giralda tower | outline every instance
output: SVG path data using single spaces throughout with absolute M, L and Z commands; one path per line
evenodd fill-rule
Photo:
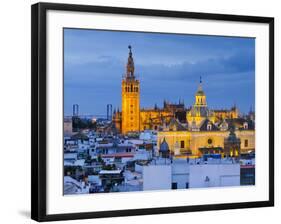
M 131 46 L 129 44 L 128 49 L 129 47 L 129 53 L 128 60 L 126 68 L 126 73 L 123 79 L 122 80 L 122 126 L 121 131 L 122 129 L 122 134 L 126 134 L 129 132 L 140 131 L 140 84 L 139 80 L 136 79 L 134 72 L 135 68 L 134 67 L 134 63 Z

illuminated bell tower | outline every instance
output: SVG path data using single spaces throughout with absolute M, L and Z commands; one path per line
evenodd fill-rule
M 195 98 L 195 102 L 191 109 L 187 114 L 186 118 L 192 130 L 197 130 L 205 119 L 207 119 L 213 122 L 215 121 L 215 117 L 212 111 L 208 109 L 206 100 L 206 96 L 203 90 L 202 83 L 202 79 L 200 75 L 200 81 L 197 92 L 196 91 Z
M 206 96 L 203 90 L 202 85 L 202 79 L 200 75 L 200 81 L 199 85 L 198 90 L 196 93 L 195 98 L 195 106 L 198 107 L 207 107 L 206 98 Z
M 122 129 L 122 134 L 126 134 L 129 132 L 140 131 L 140 85 L 139 80 L 136 79 L 134 72 L 134 62 L 131 49 L 132 49 L 130 45 L 128 46 L 129 50 L 129 55 L 127 64 L 126 68 L 126 72 L 125 76 L 122 80 L 122 126 L 121 131 Z

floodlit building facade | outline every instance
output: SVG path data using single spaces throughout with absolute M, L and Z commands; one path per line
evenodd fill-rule
M 187 123 L 184 125 L 177 120 L 179 119 L 172 119 L 168 125 L 163 126 L 163 129 L 158 132 L 158 147 L 165 140 L 169 145 L 170 150 L 174 155 L 177 150 L 183 155 L 187 155 L 195 157 L 199 157 L 206 153 L 218 153 L 224 156 L 238 156 L 242 153 L 247 153 L 255 151 L 255 123 L 253 119 L 243 118 L 238 117 L 238 111 L 236 108 L 222 114 L 221 110 L 217 116 L 215 110 L 210 110 L 207 106 L 206 96 L 203 90 L 201 78 L 197 93 L 195 95 L 195 102 L 187 114 Z M 227 139 L 229 139 L 231 134 L 237 138 L 234 145 L 230 146 Z M 226 145 L 228 151 L 224 150 Z M 220 119 L 220 117 L 224 117 L 224 119 Z

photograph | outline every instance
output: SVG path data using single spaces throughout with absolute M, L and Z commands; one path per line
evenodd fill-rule
M 74 28 L 63 27 L 63 145 L 63 195 L 89 194 L 146 191 L 173 191 L 182 190 L 189 191 L 196 188 L 212 188 L 255 187 L 255 105 L 256 41 L 254 37 L 208 35 L 96 29 Z

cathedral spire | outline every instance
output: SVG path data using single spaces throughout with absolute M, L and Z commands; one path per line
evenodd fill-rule
M 206 96 L 203 90 L 202 85 L 202 78 L 200 75 L 200 79 L 198 89 L 195 96 L 195 105 L 199 106 L 203 106 L 205 107 L 207 106 L 206 101 Z
M 200 80 L 198 88 L 198 92 L 203 92 L 202 83 L 202 77 L 200 75 Z
M 129 51 L 128 62 L 127 61 L 126 72 L 126 78 L 134 78 L 134 62 L 132 54 L 132 48 L 130 44 L 128 47 Z

